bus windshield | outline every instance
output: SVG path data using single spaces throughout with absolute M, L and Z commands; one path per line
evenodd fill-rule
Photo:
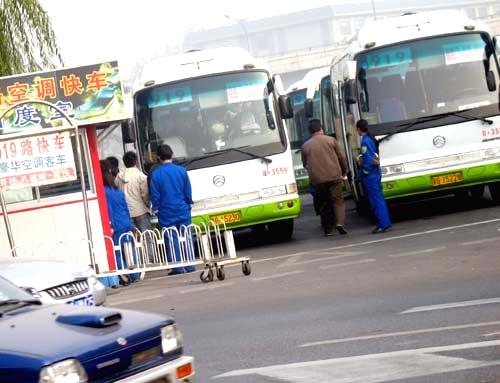
M 282 127 L 275 114 L 275 105 L 272 96 L 268 94 L 269 75 L 263 71 L 254 71 L 208 76 L 147 88 L 137 93 L 135 100 L 139 138 L 146 159 L 154 160 L 157 147 L 161 144 L 169 144 L 172 148 L 175 160 L 185 163 L 189 169 L 218 165 L 229 162 L 247 160 L 252 157 L 240 151 L 231 149 L 245 148 L 245 151 L 258 156 L 265 156 L 282 152 L 287 148 L 284 134 L 279 134 Z
M 498 101 L 498 68 L 486 36 L 478 33 L 469 33 L 414 41 L 360 53 L 356 58 L 358 65 L 358 96 L 361 116 L 371 124 L 377 124 L 406 121 L 422 117 L 466 110 L 472 110 L 477 116 L 494 115 Z M 488 89 L 486 75 L 487 71 L 492 71 L 495 77 L 497 89 L 493 91 Z
M 293 118 L 287 120 L 288 131 L 289 135 L 290 144 L 292 149 L 296 149 L 300 148 L 302 144 L 309 134 L 308 132 L 307 121 L 305 115 L 304 104 L 306 97 L 307 89 L 303 88 L 289 93 L 289 95 L 293 110 Z

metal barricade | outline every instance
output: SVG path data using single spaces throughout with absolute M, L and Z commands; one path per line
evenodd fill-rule
M 202 236 L 202 241 L 204 250 L 203 254 L 204 258 L 205 268 L 200 275 L 201 281 L 206 283 L 214 281 L 214 268 L 217 279 L 221 280 L 225 280 L 225 272 L 224 267 L 230 264 L 241 263 L 243 274 L 247 276 L 251 274 L 250 257 L 237 257 L 236 252 L 233 234 L 231 230 L 227 230 L 224 220 L 222 223 L 224 230 L 221 236 L 220 226 L 211 220 L 208 225 L 202 224 L 204 230 Z
M 244 275 L 249 275 L 251 271 L 248 257 L 237 257 L 232 231 L 226 229 L 225 223 L 223 232 L 215 222 L 210 222 L 209 225 L 203 224 L 199 226 L 193 223 L 187 226 L 162 228 L 162 230 L 155 229 L 142 232 L 137 231 L 124 233 L 118 238 L 118 243 L 114 243 L 113 238 L 105 235 L 104 240 L 113 246 L 117 270 L 98 273 L 97 277 L 103 277 L 138 274 L 139 278 L 143 278 L 146 272 L 153 271 L 182 269 L 190 271 L 199 265 L 205 265 L 204 269 L 200 275 L 200 279 L 204 282 L 214 281 L 214 268 L 215 274 L 220 281 L 225 279 L 224 265 L 241 262 Z M 94 265 L 95 270 L 98 265 Z

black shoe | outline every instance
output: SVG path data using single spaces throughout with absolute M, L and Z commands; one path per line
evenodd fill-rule
M 336 228 L 337 231 L 342 235 L 348 234 L 348 232 L 345 228 L 345 227 L 341 225 L 337 225 Z
M 389 227 L 385 228 L 377 227 L 373 230 L 372 229 L 372 234 L 376 234 L 383 233 L 390 231 L 391 228 Z
M 332 229 L 325 229 L 324 231 L 324 235 L 325 237 L 332 236 L 334 235 L 332 234 L 334 234 Z

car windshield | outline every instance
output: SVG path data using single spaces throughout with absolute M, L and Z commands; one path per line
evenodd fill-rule
M 4 278 L 0 277 L 0 314 L 8 308 L 11 304 L 15 304 L 16 301 L 33 301 L 33 296 L 16 286 Z
M 498 103 L 498 70 L 486 36 L 476 33 L 470 33 L 415 41 L 384 48 L 371 50 L 357 56 L 358 68 L 358 97 L 360 104 L 361 117 L 367 120 L 372 125 L 395 122 L 411 121 L 417 118 L 470 109 L 478 115 L 487 115 Z M 497 90 L 489 90 L 485 75 L 489 70 L 494 74 L 497 86 Z
M 146 158 L 153 160 L 158 146 L 162 144 L 170 144 L 176 159 L 189 164 L 190 169 L 224 163 L 229 158 L 225 156 L 206 156 L 204 160 L 191 161 L 213 151 L 226 151 L 232 160 L 249 160 L 249 155 L 227 150 L 245 146 L 247 151 L 261 156 L 265 156 L 282 152 L 286 148 L 281 124 L 276 117 L 274 99 L 269 91 L 269 75 L 263 71 L 233 73 L 203 77 L 145 89 L 136 96 L 136 112 L 141 144 Z

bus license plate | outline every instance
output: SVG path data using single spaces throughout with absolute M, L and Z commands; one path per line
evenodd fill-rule
M 232 212 L 208 217 L 218 225 L 222 224 L 224 222 L 225 224 L 229 224 L 239 222 L 241 221 L 241 214 L 238 210 L 237 212 Z
M 463 176 L 462 172 L 458 172 L 449 174 L 444 175 L 436 176 L 431 177 L 432 186 L 439 186 L 451 184 L 461 183 L 463 180 Z

